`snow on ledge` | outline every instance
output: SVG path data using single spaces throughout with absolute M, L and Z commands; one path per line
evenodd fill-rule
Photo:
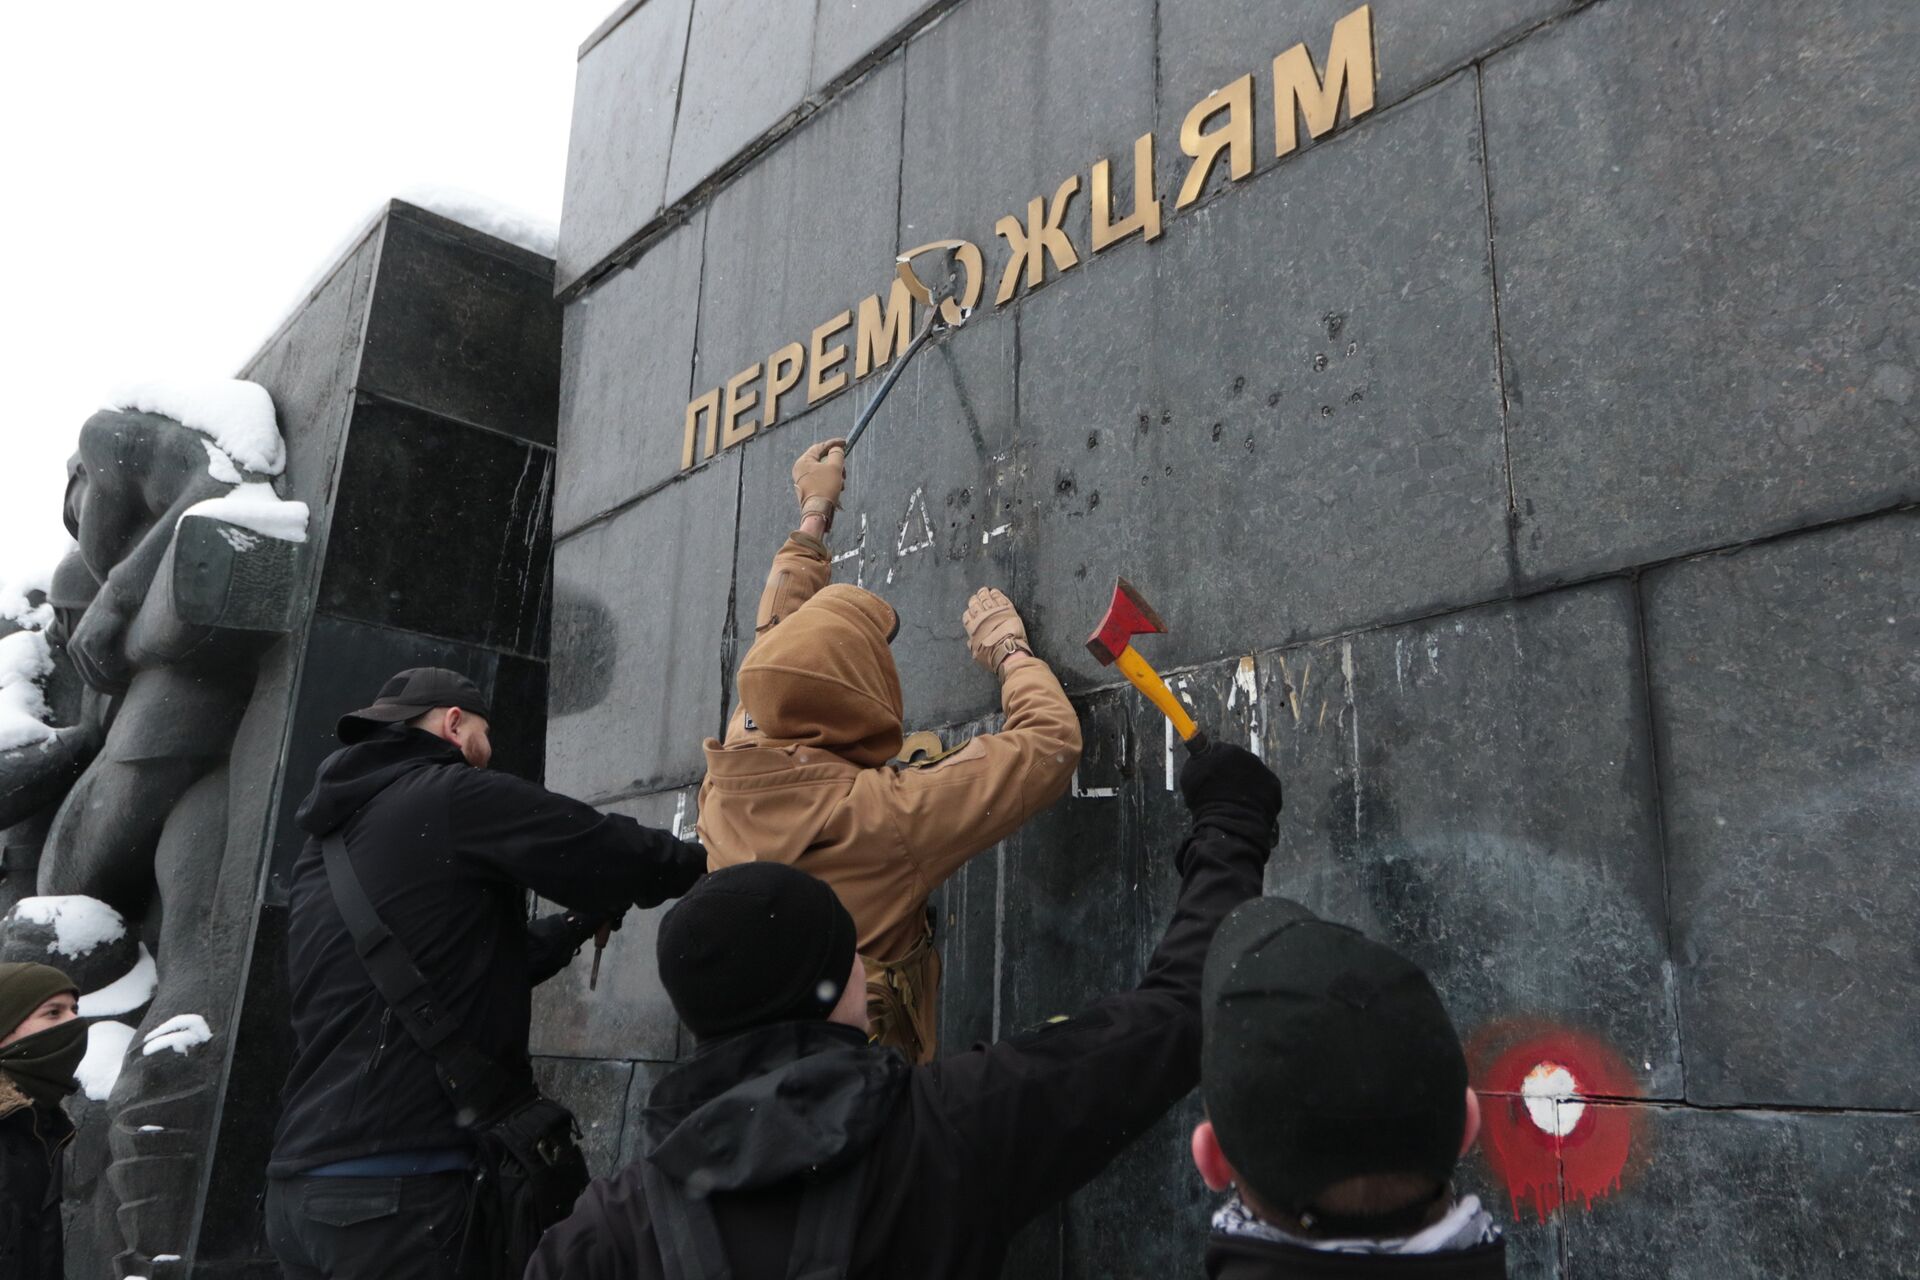
M 186 1057 L 192 1048 L 211 1040 L 212 1032 L 204 1017 L 197 1014 L 182 1014 L 167 1020 L 146 1035 L 143 1041 L 142 1056 L 150 1056 L 163 1049 L 170 1049 Z
M 401 191 L 395 198 L 422 208 L 465 226 L 548 258 L 556 257 L 558 230 L 557 225 L 483 196 L 456 187 L 432 185 L 416 187 Z
M 227 494 L 195 503 L 182 513 L 181 520 L 190 515 L 210 517 L 271 538 L 296 543 L 305 543 L 309 509 L 304 502 L 282 499 L 266 482 L 248 482 L 239 485 Z M 235 550 L 246 551 L 252 548 L 235 542 Z
M 50 713 L 41 682 L 54 668 L 48 641 L 40 630 L 22 630 L 0 637 L 0 752 L 48 741 L 54 737 L 55 729 L 45 721 Z
M 94 1023 L 88 1027 L 87 1049 L 74 1075 L 88 1099 L 103 1102 L 108 1099 L 120 1073 L 126 1054 L 135 1034 L 135 1028 L 117 1022 L 103 1021 Z
M 144 1005 L 151 999 L 157 984 L 157 969 L 154 959 L 144 943 L 138 943 L 138 959 L 133 968 L 119 978 L 98 990 L 81 994 L 78 1003 L 78 1015 L 84 1018 L 110 1017 L 127 1014 Z
M 55 938 L 47 950 L 71 958 L 83 957 L 102 944 L 115 941 L 126 935 L 124 920 L 116 910 L 100 900 L 85 895 L 29 896 L 18 901 L 12 910 L 18 918 L 54 928 Z
M 254 382 L 237 379 L 219 379 L 203 381 L 174 381 L 154 379 L 122 385 L 109 399 L 107 408 L 155 414 L 175 419 L 183 425 L 210 437 L 227 457 L 256 474 L 277 475 L 283 471 L 286 459 L 284 442 L 278 428 L 271 398 L 265 388 Z

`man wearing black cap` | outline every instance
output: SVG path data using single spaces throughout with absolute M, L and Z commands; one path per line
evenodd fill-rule
M 751 862 L 715 871 L 663 918 L 657 943 L 662 982 L 697 1043 L 694 1054 L 658 1082 L 643 1113 L 645 1155 L 614 1176 L 591 1184 L 569 1217 L 546 1234 L 527 1273 L 528 1280 L 784 1280 L 788 1277 L 997 1277 L 1013 1232 L 1085 1183 L 1195 1085 L 1199 1072 L 1201 977 L 1207 943 L 1226 912 L 1258 893 L 1281 802 L 1280 783 L 1260 761 L 1239 747 L 1216 743 L 1187 761 L 1179 781 L 1195 825 L 1174 858 L 1183 883 L 1173 917 L 1139 987 L 1037 1030 L 914 1067 L 898 1050 L 868 1044 L 864 978 L 852 919 L 828 885 L 780 862 Z
M 339 903 L 323 847 L 337 832 L 349 867 L 377 918 L 411 959 L 457 1044 L 486 1058 L 508 1094 L 532 1096 L 533 1084 L 527 1050 L 531 987 L 558 972 L 601 923 L 685 892 L 705 871 L 700 847 L 488 769 L 492 710 L 472 681 L 449 670 L 419 667 L 393 676 L 372 706 L 342 717 L 336 733 L 345 746 L 325 760 L 295 819 L 309 836 L 292 870 L 288 923 L 288 971 L 295 1052 L 269 1169 L 268 1235 L 288 1277 L 482 1276 L 497 1268 L 460 1262 L 460 1249 L 492 1225 L 469 1220 L 469 1191 L 478 1116 L 460 1114 L 443 1084 L 440 1059 L 415 1042 L 412 1025 L 378 991 Z M 574 910 L 527 923 L 527 890 Z
M 1451 1174 L 1478 1132 L 1479 1111 L 1457 1033 L 1424 972 L 1390 949 L 1283 898 L 1262 898 L 1238 906 L 1221 927 L 1207 957 L 1203 988 L 1202 1092 L 1209 1118 L 1193 1132 L 1192 1158 L 1210 1189 L 1237 1193 L 1214 1217 L 1206 1270 L 1216 1280 L 1326 1280 L 1377 1276 L 1489 1280 L 1505 1276 L 1504 1242 L 1476 1197 L 1453 1198 Z

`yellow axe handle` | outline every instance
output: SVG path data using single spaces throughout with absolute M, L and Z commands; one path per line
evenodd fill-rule
M 1199 730 L 1196 723 L 1153 667 L 1129 644 L 1117 657 L 1115 664 L 1131 683 L 1166 715 L 1183 742 L 1191 741 Z

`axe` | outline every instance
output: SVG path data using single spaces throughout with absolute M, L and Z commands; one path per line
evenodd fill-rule
M 1124 577 L 1119 577 L 1105 617 L 1086 642 L 1087 648 L 1103 666 L 1117 666 L 1130 682 L 1165 714 L 1192 755 L 1207 749 L 1208 738 L 1155 670 L 1133 647 L 1130 640 L 1137 635 L 1163 633 L 1167 630 L 1158 614 Z

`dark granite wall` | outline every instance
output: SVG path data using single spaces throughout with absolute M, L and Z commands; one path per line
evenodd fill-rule
M 686 401 L 885 284 L 894 251 L 947 235 L 981 243 L 991 290 L 1008 255 L 991 226 L 1078 171 L 1084 185 L 1064 224 L 1083 262 L 930 348 L 905 376 L 853 461 L 837 571 L 896 602 L 910 727 L 991 729 L 995 691 L 966 657 L 958 615 L 973 585 L 1006 586 L 1081 707 L 1089 750 L 1074 794 L 942 890 L 949 1045 L 1020 1028 L 1136 978 L 1171 903 L 1179 813 L 1164 722 L 1080 647 L 1119 571 L 1154 599 L 1174 631 L 1145 645 L 1218 731 L 1253 742 L 1286 778 L 1290 799 L 1268 885 L 1402 946 L 1431 969 L 1469 1041 L 1490 1131 L 1464 1176 L 1510 1226 L 1518 1275 L 1563 1276 L 1917 1275 L 1911 1198 L 1920 1170 L 1913 1073 L 1920 812 L 1920 368 L 1917 97 L 1920 9 L 1899 0 L 1755 0 L 1734 10 L 1633 0 L 1375 0 L 1376 110 L 1275 160 L 1267 63 L 1301 40 L 1320 58 L 1350 0 L 946 0 L 870 4 L 652 0 L 624 6 L 582 49 L 557 280 L 564 304 L 548 782 L 653 821 L 690 829 L 701 737 L 718 731 L 766 562 L 793 519 L 788 463 L 805 442 L 844 433 L 866 388 L 836 397 L 684 474 L 677 469 Z M 542 995 L 535 1040 L 549 1083 L 590 1115 L 597 1168 L 633 1158 L 646 1088 L 686 1046 L 650 972 L 651 919 L 633 919 L 610 948 L 598 993 L 570 974 Z M 1010 1276 L 1193 1275 L 1208 1198 L 1184 1156 L 1191 1099 L 1083 1193 L 1022 1237 Z M 1176 213 L 1179 122 L 1204 94 L 1249 71 L 1256 79 L 1255 171 Z M 1106 155 L 1129 192 L 1132 139 L 1153 130 L 1166 233 L 1090 255 L 1086 166 Z M 1569 1064 L 1595 1097 L 1554 1103 L 1557 1144 L 1516 1096 L 1526 1067 Z
M 310 504 L 308 577 L 294 632 L 270 652 L 234 754 L 235 847 L 262 851 L 223 887 L 234 917 L 208 925 L 232 936 L 235 1000 L 224 1025 L 235 1027 L 214 1148 L 206 1164 L 192 1246 L 182 1265 L 195 1275 L 278 1276 L 265 1248 L 259 1197 L 292 1046 L 285 1010 L 285 873 L 304 838 L 291 819 L 321 760 L 336 747 L 332 724 L 342 712 L 365 704 L 395 669 L 442 664 L 471 674 L 495 700 L 495 765 L 537 779 L 544 770 L 550 563 L 560 324 L 551 261 L 402 202 L 394 202 L 238 375 L 261 382 L 273 396 L 288 448 L 287 495 Z

